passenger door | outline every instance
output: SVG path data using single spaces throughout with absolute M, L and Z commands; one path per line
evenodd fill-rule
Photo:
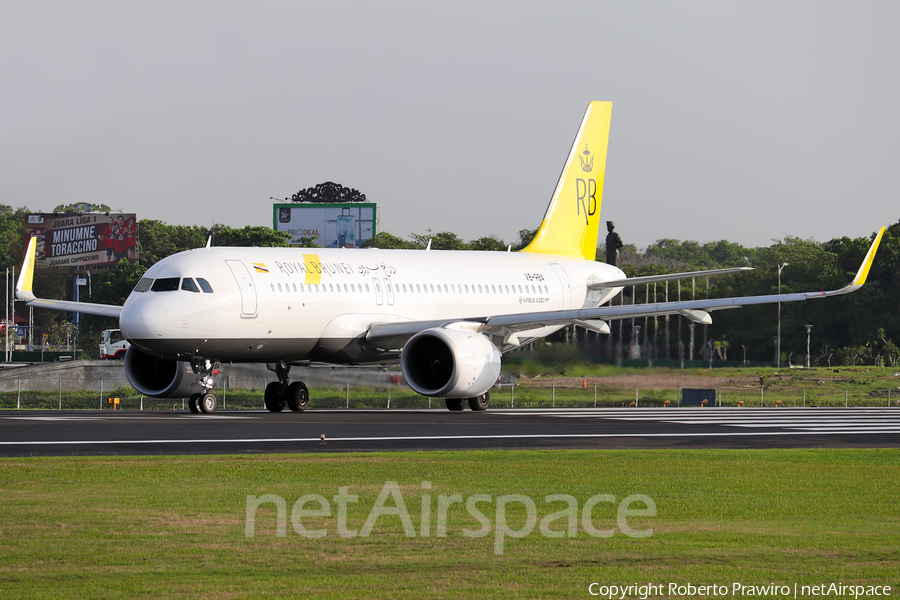
M 229 266 L 239 288 L 241 297 L 241 318 L 253 318 L 257 316 L 257 297 L 251 276 L 247 268 L 241 260 L 225 260 L 226 264 Z

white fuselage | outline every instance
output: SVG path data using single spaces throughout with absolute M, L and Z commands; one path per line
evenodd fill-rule
M 175 254 L 153 265 L 124 305 L 119 321 L 126 339 L 154 356 L 183 360 L 199 356 L 229 362 L 303 362 L 369 363 L 395 359 L 400 351 L 384 351 L 364 342 L 370 323 L 452 320 L 598 306 L 619 291 L 619 287 L 592 293 L 586 283 L 624 278 L 618 268 L 594 261 L 526 253 L 418 250 L 259 248 L 203 248 Z M 559 326 L 533 329 L 519 337 L 531 339 L 553 333 Z

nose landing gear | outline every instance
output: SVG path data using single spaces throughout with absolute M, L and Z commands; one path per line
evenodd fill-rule
M 191 395 L 188 401 L 189 408 L 192 413 L 201 413 L 210 414 L 216 411 L 217 405 L 217 401 L 214 395 L 210 392 L 213 388 L 215 384 L 214 379 L 219 372 L 221 367 L 220 363 L 214 363 L 208 359 L 198 359 L 192 360 L 191 364 L 193 372 L 200 375 L 199 383 L 201 392 Z

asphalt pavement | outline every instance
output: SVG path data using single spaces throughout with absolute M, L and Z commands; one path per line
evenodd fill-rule
M 741 408 L 490 409 L 485 412 L 434 410 L 310 410 L 302 413 L 253 411 L 221 411 L 211 415 L 172 411 L 0 411 L 0 456 L 124 455 L 286 453 L 553 448 L 727 448 L 900 447 L 900 408 Z

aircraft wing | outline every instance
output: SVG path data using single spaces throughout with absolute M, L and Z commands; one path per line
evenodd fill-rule
M 80 313 L 114 317 L 118 318 L 122 310 L 122 306 L 79 302 L 53 300 L 36 298 L 33 292 L 33 279 L 35 259 L 36 238 L 32 237 L 27 248 L 24 262 L 15 289 L 16 297 L 28 305 L 33 306 Z
M 394 349 L 401 348 L 407 340 L 420 331 L 453 323 L 470 323 L 470 327 L 487 335 L 500 337 L 503 344 L 517 345 L 519 333 L 550 326 L 564 325 L 574 323 L 586 328 L 605 333 L 609 332 L 607 321 L 650 316 L 681 315 L 695 322 L 708 324 L 712 322 L 709 312 L 752 305 L 797 301 L 842 295 L 856 291 L 864 284 L 885 229 L 881 227 L 852 283 L 838 290 L 684 301 L 652 303 L 512 314 L 451 320 L 419 321 L 392 323 L 376 323 L 371 326 L 365 339 L 379 347 Z M 605 288 L 635 283 L 648 283 L 639 277 L 605 284 Z
M 734 268 L 727 268 L 701 271 L 665 274 L 637 277 L 615 280 L 589 283 L 588 288 L 592 290 L 597 290 L 634 285 L 641 285 L 651 283 L 684 279 L 695 277 L 713 276 L 740 272 L 754 270 L 752 267 L 736 267 Z

